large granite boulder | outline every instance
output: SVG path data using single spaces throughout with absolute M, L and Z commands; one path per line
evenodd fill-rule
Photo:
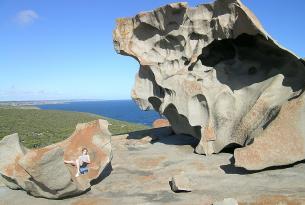
M 0 155 L 2 159 L 0 161 L 0 175 L 4 184 L 12 189 L 23 189 L 33 196 L 56 199 L 80 194 L 86 192 L 91 186 L 91 182 L 96 182 L 102 177 L 102 172 L 107 169 L 110 164 L 112 158 L 112 154 L 110 138 L 110 133 L 108 130 L 108 122 L 104 120 L 98 120 L 88 123 L 78 124 L 73 134 L 67 139 L 59 143 L 37 149 L 29 150 L 22 145 L 19 140 L 18 133 L 4 137 L 0 142 Z M 85 146 L 88 149 L 91 160 L 91 164 L 89 164 L 89 173 L 75 178 L 76 168 L 71 165 L 64 164 L 64 160 L 76 160 Z
M 119 54 L 131 56 L 139 62 L 140 67 L 132 93 L 132 97 L 142 110 L 154 109 L 167 118 L 175 132 L 191 135 L 201 140 L 194 151 L 200 154 L 210 154 L 219 152 L 226 147 L 235 146 L 247 146 L 254 141 L 256 145 L 251 146 L 252 153 L 262 144 L 271 138 L 263 137 L 260 142 L 253 139 L 271 134 L 268 128 L 277 116 L 283 105 L 298 99 L 304 88 L 305 82 L 305 62 L 288 50 L 281 46 L 271 38 L 251 11 L 238 0 L 217 0 L 211 4 L 203 4 L 193 8 L 188 7 L 186 3 L 175 3 L 158 8 L 153 11 L 141 13 L 131 18 L 118 19 L 116 28 L 113 34 L 115 49 Z M 263 167 L 289 163 L 305 158 L 305 154 L 291 151 L 287 156 L 288 160 L 275 160 L 281 156 L 272 154 L 274 149 L 265 149 L 264 155 L 273 155 L 272 161 L 264 165 L 257 165 L 245 166 L 250 169 L 259 169 Z M 299 134 L 298 139 L 304 140 L 304 133 L 291 129 L 291 132 L 285 141 L 272 137 L 280 144 L 290 143 L 298 149 L 305 148 L 304 143 L 300 145 L 300 141 L 290 136 Z M 237 160 L 246 158 L 246 152 L 242 155 L 242 148 Z M 275 135 L 280 134 L 280 129 L 273 129 Z M 300 115 L 301 108 L 293 114 Z
M 235 164 L 236 166 L 243 167 L 249 170 L 255 170 L 262 169 L 273 166 L 291 164 L 295 162 L 303 160 L 305 157 L 305 129 L 304 125 L 305 121 L 305 96 L 303 93 L 299 98 L 290 101 L 284 104 L 276 118 L 265 129 L 259 137 L 255 138 L 251 144 L 243 148 L 239 148 L 234 150 Z

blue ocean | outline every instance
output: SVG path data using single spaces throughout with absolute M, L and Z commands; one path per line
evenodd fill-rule
M 72 102 L 60 104 L 50 104 L 38 105 L 39 108 L 45 110 L 62 110 L 69 111 L 86 112 L 96 114 L 115 119 L 120 120 L 141 124 L 147 125 L 151 125 L 153 121 L 161 117 L 158 112 L 152 111 L 144 111 L 140 110 L 138 106 L 131 100 L 108 100 L 106 101 L 90 101 Z

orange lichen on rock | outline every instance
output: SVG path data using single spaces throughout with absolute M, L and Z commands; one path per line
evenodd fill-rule
M 153 128 L 167 127 L 171 125 L 170 124 L 168 120 L 166 119 L 158 119 L 154 121 L 153 124 Z
M 100 162 L 107 162 L 109 155 L 103 151 L 104 150 L 99 148 L 99 144 L 100 142 L 100 146 L 106 145 L 110 143 L 109 139 L 102 139 L 98 144 L 92 142 L 96 141 L 95 137 L 100 134 L 105 135 L 110 135 L 109 131 L 104 129 L 95 121 L 90 123 L 79 125 L 75 131 L 70 138 L 59 144 L 65 151 L 64 154 L 64 159 L 67 160 L 73 159 L 77 159 L 83 148 L 87 148 L 89 152 L 90 158 L 92 163 L 88 164 L 90 171 L 87 175 L 83 177 L 92 178 L 96 178 L 99 174 Z M 73 169 L 73 173 L 76 171 Z
M 141 183 L 149 183 L 153 181 L 157 180 L 157 177 L 152 174 L 153 175 L 138 176 L 137 175 L 136 180 L 140 182 Z
M 207 141 L 216 140 L 216 137 L 215 132 L 213 128 L 214 127 L 207 126 L 206 128 L 205 126 L 204 133 L 204 137 L 205 137 Z
M 153 169 L 157 167 L 158 167 L 159 164 L 163 161 L 164 161 L 165 157 L 163 156 L 154 156 L 156 157 L 145 158 L 147 157 L 140 158 L 136 158 L 134 161 L 134 162 L 139 168 L 144 169 Z

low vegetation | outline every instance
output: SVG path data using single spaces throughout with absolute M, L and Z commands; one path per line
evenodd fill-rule
M 88 113 L 75 112 L 31 109 L 24 109 L 10 108 L 6 107 L 6 109 L 0 108 L 0 139 L 9 134 L 18 133 L 21 140 L 24 145 L 29 148 L 42 147 L 62 140 L 70 136 L 74 130 L 77 123 L 88 122 L 97 119 L 106 119 L 110 123 L 109 130 L 114 135 L 146 129 L 150 127 L 142 125 L 129 123 L 127 122 L 115 120 L 100 116 Z

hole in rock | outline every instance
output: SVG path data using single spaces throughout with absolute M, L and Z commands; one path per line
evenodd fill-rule
M 223 84 L 227 85 L 233 90 L 238 90 L 251 85 L 262 82 L 275 76 L 280 75 L 284 76 L 282 86 L 291 87 L 294 92 L 302 89 L 305 82 L 305 69 L 304 62 L 300 60 L 287 51 L 280 48 L 271 41 L 260 35 L 253 35 L 243 34 L 234 39 L 215 40 L 207 46 L 202 49 L 202 53 L 199 55 L 197 60 L 201 61 L 202 65 L 215 68 L 217 79 Z
M 230 40 L 213 41 L 210 45 L 203 49 L 202 54 L 198 56 L 198 58 L 201 62 L 203 65 L 211 67 L 214 66 L 220 62 L 223 61 L 234 58 L 235 56 L 235 50 L 231 40 L 229 39 Z
M 182 52 L 184 50 L 184 46 L 185 42 L 184 37 L 180 35 L 176 36 L 171 35 L 167 35 L 164 39 L 161 39 L 158 43 L 157 41 L 156 45 L 159 45 L 160 48 L 167 50 L 177 50 Z
M 160 12 L 164 12 L 164 25 L 166 25 L 165 29 L 167 34 L 173 30 L 177 30 L 183 23 L 185 17 L 184 17 L 186 12 L 186 8 L 182 6 L 180 7 L 172 7 L 169 5 L 167 5 L 163 11 Z
M 134 29 L 134 33 L 136 37 L 140 40 L 144 41 L 153 37 L 158 34 L 161 35 L 162 33 L 161 31 L 149 24 L 142 22 L 139 26 Z
M 208 41 L 208 37 L 205 35 L 200 34 L 193 32 L 189 35 L 190 40 L 194 40 L 199 41 L 197 40 L 203 39 L 204 41 Z

